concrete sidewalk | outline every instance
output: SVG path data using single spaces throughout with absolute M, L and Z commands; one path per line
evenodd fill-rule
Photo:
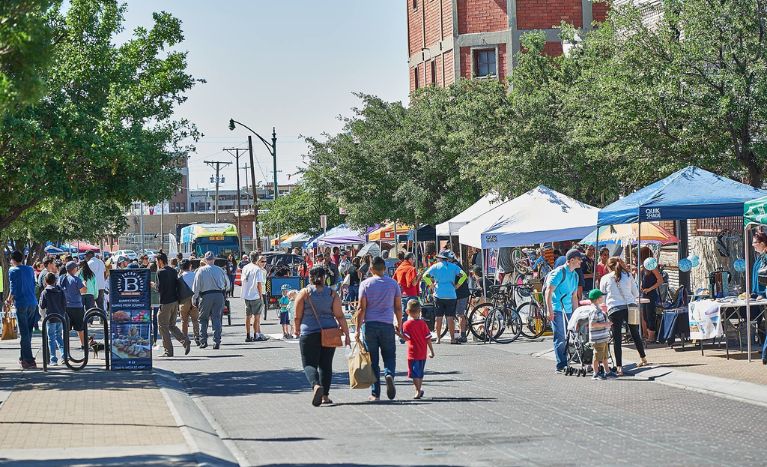
M 64 366 L 53 367 L 45 374 L 41 369 L 20 371 L 18 363 L 18 341 L 5 341 L 0 344 L 0 462 L 22 462 L 26 465 L 103 465 L 107 464 L 178 465 L 236 465 L 234 459 L 194 403 L 176 381 L 173 374 L 161 370 L 145 371 L 105 371 L 102 360 L 93 359 L 86 369 L 75 373 Z M 40 336 L 36 335 L 32 341 L 41 368 Z

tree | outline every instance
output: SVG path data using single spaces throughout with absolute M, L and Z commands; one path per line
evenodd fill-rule
M 46 13 L 51 4 L 51 0 L 14 0 L 0 2 L 0 116 L 18 103 L 27 103 L 39 97 L 43 87 L 39 70 L 47 65 L 50 55 L 51 28 L 46 21 Z
M 197 81 L 186 72 L 186 53 L 168 50 L 183 41 L 180 22 L 167 13 L 155 13 L 152 29 L 137 28 L 126 42 L 115 46 L 115 35 L 121 31 L 125 7 L 112 0 L 72 0 L 67 11 L 51 11 L 48 21 L 55 39 L 52 45 L 52 66 L 39 71 L 46 89 L 45 97 L 37 102 L 17 107 L 0 121 L 0 171 L 5 174 L 4 183 L 0 189 L 0 230 L 7 228 L 26 211 L 50 199 L 58 199 L 67 202 L 82 199 L 110 200 L 125 206 L 133 200 L 157 202 L 173 193 L 180 179 L 176 168 L 198 135 L 196 128 L 187 120 L 173 120 L 173 109 L 186 99 L 185 94 Z
M 273 235 L 296 233 L 306 233 L 310 235 L 315 235 L 321 233 L 320 222 L 320 215 L 328 215 L 328 226 L 332 227 L 343 222 L 343 218 L 339 213 L 339 208 L 335 201 L 328 197 L 328 193 L 324 190 L 317 191 L 317 187 L 311 185 L 305 181 L 299 183 L 287 194 L 279 197 L 274 201 L 269 202 L 262 207 L 269 211 L 261 217 L 266 233 Z

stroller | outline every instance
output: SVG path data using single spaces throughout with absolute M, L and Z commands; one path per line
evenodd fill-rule
M 567 365 L 565 369 L 565 375 L 587 376 L 588 371 L 588 367 L 593 361 L 593 349 L 589 342 L 589 315 L 591 308 L 590 306 L 582 306 L 577 308 L 566 322 L 566 343 Z M 567 316 L 563 314 L 564 320 Z M 580 368 L 576 368 L 579 364 Z

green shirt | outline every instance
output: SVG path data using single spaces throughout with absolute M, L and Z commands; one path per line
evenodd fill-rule
M 93 297 L 98 297 L 99 291 L 97 281 L 95 275 L 90 279 L 86 281 L 83 276 L 82 271 L 78 275 L 85 285 L 87 289 L 86 293 L 95 296 Z

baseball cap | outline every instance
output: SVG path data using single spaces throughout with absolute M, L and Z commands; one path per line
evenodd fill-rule
M 69 271 L 76 268 L 77 266 L 77 265 L 74 261 L 70 261 L 66 263 L 66 270 Z
M 411 252 L 410 252 L 406 254 L 404 258 L 407 260 L 414 259 L 415 255 Z
M 247 254 L 243 254 L 241 259 L 245 260 L 248 259 L 248 255 Z
M 444 259 L 450 259 L 452 254 L 452 252 L 448 250 L 441 250 L 436 256 L 437 258 Z
M 591 300 L 596 300 L 604 295 L 600 289 L 593 289 L 588 293 L 588 298 Z
M 204 259 L 207 260 L 214 260 L 215 258 L 215 256 L 212 251 L 207 251 L 204 255 Z
M 567 251 L 566 256 L 566 260 L 568 261 L 574 258 L 582 259 L 583 257 L 583 253 L 576 249 L 571 249 Z

